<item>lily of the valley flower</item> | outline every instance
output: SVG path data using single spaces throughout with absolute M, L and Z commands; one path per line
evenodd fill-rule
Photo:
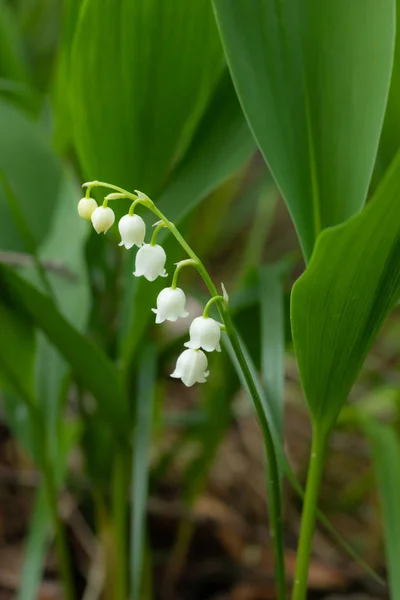
M 87 220 L 90 220 L 93 213 L 98 206 L 96 200 L 92 198 L 88 198 L 84 197 L 79 201 L 78 206 L 78 215 Z
M 182 289 L 178 288 L 169 287 L 162 290 L 157 297 L 157 308 L 152 310 L 156 315 L 156 323 L 161 323 L 166 320 L 175 322 L 179 317 L 187 317 L 189 313 L 185 310 L 186 298 Z
M 113 224 L 115 220 L 115 216 L 113 211 L 110 207 L 100 206 L 93 211 L 91 216 L 91 220 L 95 229 L 98 234 L 102 232 L 106 233 L 110 228 Z
M 202 316 L 193 320 L 190 326 L 189 332 L 190 336 L 190 341 L 184 344 L 187 347 L 194 350 L 201 348 L 209 352 L 216 350 L 221 351 L 220 345 L 221 327 L 219 323 L 211 318 Z
M 158 245 L 144 244 L 137 252 L 135 265 L 136 269 L 133 274 L 138 277 L 143 276 L 149 281 L 154 281 L 158 276 L 167 277 L 167 274 L 165 270 L 166 254 L 163 248 Z
M 180 378 L 187 387 L 190 387 L 196 383 L 201 383 L 205 382 L 209 374 L 208 368 L 208 361 L 206 355 L 200 350 L 189 349 L 182 352 L 182 354 L 178 357 L 176 367 L 174 371 L 170 376 L 174 378 Z
M 126 249 L 130 249 L 135 245 L 139 247 L 143 245 L 146 231 L 146 227 L 144 221 L 140 216 L 127 214 L 121 218 L 118 224 L 118 228 L 121 236 L 121 241 L 119 246 L 125 246 Z

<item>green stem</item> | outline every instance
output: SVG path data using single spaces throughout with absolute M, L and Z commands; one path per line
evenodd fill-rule
M 262 401 L 258 393 L 257 388 L 248 366 L 228 310 L 224 310 L 221 315 L 229 338 L 251 395 L 262 432 L 265 447 L 268 466 L 268 478 L 270 529 L 271 538 L 274 548 L 275 570 L 278 599 L 283 600 L 286 598 L 286 584 L 284 552 L 282 508 L 282 503 L 279 468 L 273 440 L 270 428 L 262 405 Z
M 113 525 L 115 540 L 114 572 L 115 574 L 115 600 L 127 600 L 128 596 L 127 591 L 127 526 L 126 493 L 125 463 L 122 451 L 118 449 L 115 461 L 113 483 L 113 492 L 112 496 L 113 504 Z
M 231 343 L 251 395 L 256 411 L 262 432 L 266 451 L 268 466 L 269 511 L 271 539 L 274 546 L 275 566 L 278 594 L 278 600 L 286 600 L 286 586 L 283 539 L 283 528 L 281 491 L 279 469 L 272 436 L 263 408 L 261 399 L 242 350 L 241 346 L 226 303 L 218 302 L 218 309 L 224 324 L 226 333 Z M 172 222 L 168 220 L 152 201 L 146 197 L 140 200 L 142 204 L 148 207 L 165 225 L 188 255 L 196 264 L 197 269 L 212 297 L 220 297 L 215 285 L 202 262 L 189 245 Z M 99 185 L 115 189 L 133 199 L 138 198 L 120 188 L 99 182 L 91 182 Z
M 292 600 L 305 600 L 307 596 L 307 592 L 308 574 L 317 509 L 318 500 L 323 471 L 327 437 L 326 433 L 320 433 L 318 429 L 314 426 L 312 444 L 309 465 L 301 522 L 300 537 L 297 552 L 297 560 L 294 583 L 292 593 Z
M 197 266 L 196 262 L 192 259 L 186 259 L 188 260 L 183 260 L 179 262 L 176 264 L 176 268 L 174 273 L 172 283 L 171 285 L 172 289 L 176 289 L 178 280 L 178 276 L 181 269 L 186 266 Z
M 162 222 L 156 226 L 153 233 L 150 244 L 151 246 L 155 246 L 157 241 L 157 237 L 160 230 L 164 228 L 166 226 L 164 222 Z
M 224 300 L 223 296 L 213 296 L 207 303 L 203 311 L 203 318 L 208 318 L 209 311 L 212 305 L 217 302 L 225 302 L 225 298 Z

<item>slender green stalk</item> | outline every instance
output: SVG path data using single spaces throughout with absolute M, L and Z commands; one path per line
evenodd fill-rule
M 231 343 L 251 395 L 263 435 L 268 465 L 268 480 L 270 527 L 271 537 L 274 548 L 276 581 L 277 581 L 278 600 L 286 600 L 286 584 L 284 555 L 281 489 L 278 463 L 271 432 L 262 405 L 261 399 L 247 363 L 242 351 L 240 343 L 227 306 L 227 302 L 217 301 L 218 309 L 225 328 L 226 333 Z M 101 186 L 110 188 L 120 192 L 123 196 L 143 205 L 152 211 L 165 225 L 188 255 L 194 262 L 197 269 L 212 296 L 221 299 L 215 286 L 204 265 L 180 233 L 174 224 L 170 221 L 164 215 L 148 197 L 141 194 L 132 194 L 119 187 L 96 181 L 90 183 L 86 186 Z
M 299 542 L 297 552 L 297 560 L 294 583 L 292 593 L 292 600 L 305 600 L 307 596 L 308 573 L 312 546 L 312 542 L 317 512 L 318 499 L 322 477 L 327 440 L 327 435 L 319 431 L 317 427 L 313 427 L 313 436 L 305 494 L 304 498 Z
M 115 460 L 114 470 L 112 499 L 113 505 L 113 527 L 115 539 L 114 571 L 115 577 L 115 600 L 127 600 L 128 596 L 127 587 L 128 578 L 127 547 L 127 533 L 128 529 L 126 500 L 127 484 L 124 456 L 122 450 L 118 450 Z
M 192 259 L 187 259 L 181 261 L 176 264 L 176 268 L 173 277 L 172 283 L 171 285 L 172 289 L 176 289 L 178 280 L 178 276 L 181 269 L 187 266 L 197 266 L 195 261 Z
M 213 296 L 207 303 L 203 311 L 203 318 L 208 318 L 209 311 L 211 307 L 214 303 L 221 302 L 225 302 L 225 300 L 223 296 Z

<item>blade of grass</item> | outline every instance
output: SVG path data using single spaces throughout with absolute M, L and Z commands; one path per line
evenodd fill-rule
M 30 520 L 28 536 L 24 552 L 24 560 L 22 569 L 20 586 L 18 592 L 18 600 L 35 600 L 38 596 L 38 591 L 43 572 L 50 537 L 51 525 L 51 518 L 44 488 L 39 487 L 36 494 L 33 511 Z
M 284 377 L 285 336 L 284 325 L 284 298 L 282 280 L 282 275 L 277 265 L 260 268 L 259 274 L 261 321 L 261 349 L 262 381 L 269 404 L 274 413 L 280 439 L 283 440 Z
M 7 298 L 19 312 L 43 331 L 52 343 L 69 362 L 77 377 L 84 387 L 92 392 L 98 403 L 98 407 L 102 414 L 105 421 L 115 427 L 115 432 L 126 432 L 129 425 L 128 409 L 118 373 L 115 367 L 97 346 L 87 339 L 72 326 L 57 309 L 53 302 L 46 296 L 5 265 L 0 264 L 0 281 L 3 297 Z
M 369 419 L 363 419 L 361 424 L 370 441 L 371 445 L 376 477 L 381 504 L 385 539 L 385 551 L 387 562 L 391 600 L 400 600 L 400 595 L 400 514 L 399 510 L 400 502 L 400 445 L 399 440 L 393 428 L 389 425 L 381 424 L 375 420 Z

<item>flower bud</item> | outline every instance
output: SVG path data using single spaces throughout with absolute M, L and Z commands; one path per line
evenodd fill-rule
M 182 352 L 182 354 L 178 357 L 176 367 L 174 371 L 170 376 L 174 378 L 180 378 L 187 387 L 190 387 L 196 383 L 201 383 L 205 382 L 209 374 L 208 368 L 208 361 L 206 355 L 200 350 L 189 349 Z
M 92 198 L 88 198 L 84 197 L 79 201 L 78 206 L 78 215 L 87 220 L 90 220 L 93 212 L 98 206 L 96 200 Z
M 209 352 L 216 350 L 221 351 L 220 345 L 221 327 L 219 323 L 211 318 L 202 316 L 193 320 L 190 326 L 189 332 L 190 336 L 190 341 L 184 344 L 187 347 L 191 349 L 197 349 L 202 348 Z
M 141 217 L 137 215 L 131 215 L 127 214 L 121 218 L 118 224 L 118 228 L 121 236 L 121 241 L 119 246 L 125 246 L 126 249 L 130 249 L 136 244 L 138 247 L 142 246 L 145 237 L 146 229 L 145 223 Z
M 179 317 L 187 317 L 189 313 L 185 310 L 186 298 L 182 289 L 169 287 L 162 290 L 157 297 L 157 309 L 151 309 L 156 315 L 156 323 L 161 323 L 166 320 L 175 322 Z
M 137 252 L 135 265 L 136 269 L 133 274 L 138 277 L 143 276 L 149 281 L 154 281 L 158 276 L 167 277 L 167 274 L 165 270 L 166 254 L 163 248 L 158 245 L 144 244 Z
M 97 233 L 101 233 L 102 232 L 106 233 L 113 224 L 115 219 L 114 213 L 112 209 L 108 207 L 100 206 L 95 209 L 91 215 L 91 219 L 94 227 Z

